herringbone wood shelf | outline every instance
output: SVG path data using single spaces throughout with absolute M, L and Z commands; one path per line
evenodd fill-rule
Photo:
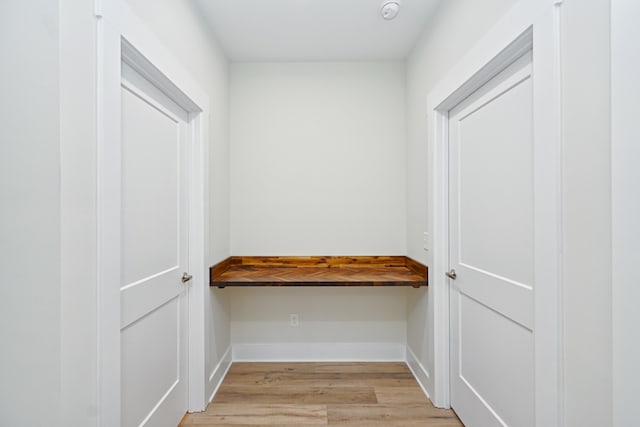
M 427 267 L 405 256 L 312 256 L 308 257 L 231 257 L 210 268 L 210 285 L 222 288 L 229 286 L 411 286 L 415 288 L 427 285 Z

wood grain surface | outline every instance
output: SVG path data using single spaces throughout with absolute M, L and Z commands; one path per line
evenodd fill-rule
M 236 427 L 241 426 L 344 426 L 401 427 L 463 426 L 452 411 L 434 408 L 421 389 L 404 363 L 234 363 L 224 380 L 214 399 L 205 412 L 187 415 L 180 426 Z
M 401 256 L 355 256 L 349 257 L 342 256 L 308 257 L 231 257 L 210 268 L 210 285 L 219 287 L 234 286 L 410 286 L 414 287 L 427 286 L 427 267 L 407 257 Z

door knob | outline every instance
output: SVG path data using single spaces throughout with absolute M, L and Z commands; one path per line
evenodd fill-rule
M 193 276 L 188 274 L 187 272 L 184 272 L 181 279 L 182 281 L 182 283 L 186 283 L 191 280 Z
M 455 280 L 457 278 L 457 274 L 455 270 L 456 269 L 451 269 L 450 271 L 445 273 L 450 279 Z

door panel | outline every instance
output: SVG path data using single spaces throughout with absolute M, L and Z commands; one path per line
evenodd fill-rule
M 122 265 L 123 285 L 127 287 L 158 273 L 177 269 L 179 262 L 179 247 L 178 242 L 179 226 L 178 209 L 179 193 L 178 164 L 180 145 L 180 122 L 125 88 L 122 93 L 123 116 L 136 120 L 123 120 L 123 170 L 122 207 L 123 211 L 122 226 L 123 261 Z
M 178 386 L 180 379 L 180 341 L 179 329 L 180 325 L 180 307 L 179 298 L 177 297 L 154 310 L 128 327 L 122 330 L 122 353 L 128 356 L 123 358 L 122 371 L 123 378 L 127 378 L 127 387 L 123 388 L 122 405 L 123 417 L 123 425 L 140 425 L 150 413 L 150 408 L 153 408 Z
M 531 331 L 462 294 L 459 299 L 460 326 L 459 372 L 461 380 L 483 398 L 489 407 L 493 409 L 509 426 L 528 425 L 522 418 L 530 413 L 530 404 L 533 400 L 533 389 L 528 369 L 522 369 L 522 366 L 533 366 L 533 342 L 531 338 Z M 523 394 L 516 399 L 511 396 L 514 391 Z M 468 426 L 478 425 L 472 422 Z M 485 363 L 489 359 L 493 363 Z
M 533 229 L 533 111 L 531 57 L 530 51 L 449 112 L 450 183 L 450 266 L 457 271 L 457 279 L 451 281 L 451 399 L 453 407 L 467 426 L 533 426 L 534 403 L 533 364 L 533 274 L 534 264 Z
M 461 263 L 481 271 L 489 272 L 522 284 L 530 286 L 533 280 L 532 218 L 533 214 L 532 191 L 532 149 L 531 140 L 522 140 L 522 135 L 532 135 L 531 122 L 531 85 L 528 79 L 501 93 L 480 107 L 457 119 L 458 133 L 461 140 L 470 142 L 459 146 L 459 171 L 460 237 L 459 258 Z
M 122 111 L 122 194 L 121 238 L 122 244 L 121 312 L 122 426 L 176 426 L 187 410 L 187 312 L 186 287 L 181 281 L 181 276 L 188 268 L 188 189 L 186 165 L 188 154 L 187 123 L 189 115 L 129 67 L 124 64 L 121 95 Z

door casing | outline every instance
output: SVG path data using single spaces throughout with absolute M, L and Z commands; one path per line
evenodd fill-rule
M 430 386 L 434 403 L 438 407 L 450 408 L 449 331 L 449 281 L 445 275 L 449 268 L 448 155 L 448 113 L 453 107 L 487 82 L 528 50 L 533 50 L 534 106 L 534 217 L 537 225 L 534 233 L 535 281 L 534 304 L 535 426 L 557 427 L 562 425 L 563 392 L 562 341 L 562 282 L 561 259 L 562 250 L 561 171 L 562 158 L 561 141 L 561 102 L 560 17 L 563 0 L 521 0 L 503 18 L 428 94 L 427 103 L 429 123 L 433 143 L 430 148 L 431 181 L 431 204 L 434 208 L 429 224 L 433 236 L 432 263 L 429 273 L 430 292 L 433 299 L 434 345 L 434 374 Z
M 121 417 L 120 390 L 120 248 L 121 148 L 121 104 L 120 100 L 121 62 L 125 62 L 189 113 L 189 141 L 191 148 L 189 163 L 189 271 L 193 277 L 188 292 L 188 351 L 189 411 L 202 411 L 206 407 L 205 340 L 206 299 L 208 288 L 207 274 L 208 242 L 205 225 L 208 214 L 208 128 L 209 98 L 175 57 L 168 51 L 130 10 L 123 0 L 111 0 L 107 2 L 96 2 L 97 66 L 98 222 L 98 297 L 97 301 L 98 321 L 98 379 L 97 383 L 98 407 L 98 424 L 105 427 L 119 425 Z

